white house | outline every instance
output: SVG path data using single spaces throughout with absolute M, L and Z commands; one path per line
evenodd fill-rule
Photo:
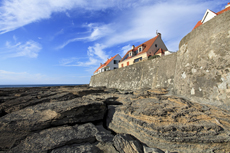
M 120 62 L 121 58 L 119 54 L 118 54 L 114 56 L 109 59 L 103 64 L 101 63 L 99 68 L 94 72 L 94 75 L 102 72 L 111 70 L 119 68 L 118 67 L 118 63 Z
M 223 13 L 224 12 L 230 10 L 230 3 L 229 3 L 224 7 L 226 8 L 216 13 L 208 9 L 206 11 L 202 19 L 203 20 L 198 21 L 198 22 L 193 29 L 193 30 L 206 22 L 210 20 L 216 16 Z

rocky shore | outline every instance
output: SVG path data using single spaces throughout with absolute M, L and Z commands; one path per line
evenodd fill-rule
M 8 88 L 0 89 L 0 153 L 36 152 L 59 153 L 70 152 L 84 153 L 82 152 L 97 153 L 103 152 L 110 153 L 145 153 L 184 152 L 188 153 L 201 152 L 230 152 L 230 111 L 209 105 L 200 104 L 183 98 L 168 94 L 167 90 L 163 88 L 155 89 L 146 88 L 133 91 L 110 89 L 103 87 L 99 87 L 93 88 L 86 85 L 80 86 L 39 87 L 29 88 Z

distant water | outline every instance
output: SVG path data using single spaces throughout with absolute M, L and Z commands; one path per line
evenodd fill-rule
M 84 85 L 82 84 L 30 84 L 26 85 L 0 85 L 0 88 L 14 88 L 29 87 L 45 87 L 60 86 L 75 86 Z

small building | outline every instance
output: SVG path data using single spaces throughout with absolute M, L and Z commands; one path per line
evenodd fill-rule
M 222 10 L 217 13 L 214 12 L 208 9 L 206 11 L 202 19 L 203 20 L 198 21 L 194 28 L 193 29 L 193 30 L 206 22 L 210 20 L 216 16 L 223 13 L 224 12 L 228 11 L 229 9 L 230 11 L 230 3 L 229 3 L 224 7 L 226 8 Z
M 160 56 L 165 55 L 165 51 L 167 51 L 168 50 L 166 46 L 162 40 L 161 38 L 161 34 L 159 33 L 157 33 L 157 36 L 143 43 L 136 47 L 133 45 L 131 50 L 129 50 L 121 60 L 119 63 L 119 68 L 131 65 L 135 63 L 143 60 L 147 60 L 150 56 L 158 55 Z M 170 53 L 171 52 L 167 53 L 170 54 Z
M 94 75 L 102 72 L 111 70 L 119 68 L 118 67 L 118 63 L 120 62 L 121 58 L 122 57 L 118 54 L 110 58 L 103 64 L 101 63 L 99 68 L 94 72 Z

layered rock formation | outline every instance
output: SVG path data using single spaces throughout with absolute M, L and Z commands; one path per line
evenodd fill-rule
M 97 153 L 101 152 L 114 153 L 143 153 L 166 152 L 229 152 L 230 134 L 230 112 L 213 106 L 196 103 L 180 97 L 169 95 L 167 90 L 163 88 L 157 89 L 146 88 L 134 91 L 128 90 L 109 89 L 102 87 L 93 88 L 86 86 L 64 87 L 22 88 L 0 89 L 0 108 L 1 112 L 0 123 L 0 152 L 50 152 L 54 153 L 65 152 L 90 152 Z

